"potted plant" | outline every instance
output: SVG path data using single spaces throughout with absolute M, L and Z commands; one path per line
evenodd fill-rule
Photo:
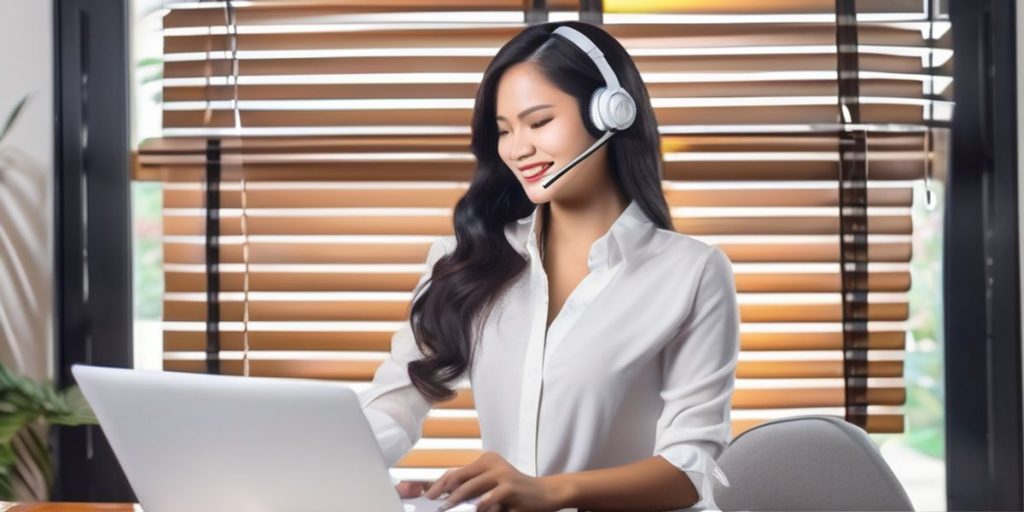
M 46 441 L 48 428 L 53 425 L 72 426 L 97 424 L 96 418 L 78 387 L 72 387 L 60 392 L 56 391 L 51 383 L 38 383 L 28 378 L 16 375 L 0 363 L 0 501 L 44 501 L 49 499 L 54 475 L 49 446 Z
M 97 420 L 77 386 L 58 393 L 50 382 L 40 383 L 15 373 L 0 361 L 0 501 L 44 501 L 50 498 L 54 475 L 48 432 L 51 425 L 81 425 L 96 424 Z M 34 337 L 32 328 L 37 322 L 28 322 L 28 327 L 6 323 L 15 316 L 37 321 L 42 312 L 31 292 L 46 281 L 38 277 L 42 270 L 31 262 L 17 256 L 30 253 L 5 247 L 0 250 L 0 274 L 6 286 L 14 287 L 13 299 L 0 307 L 0 332 L 7 334 L 1 337 L 0 355 L 8 356 L 16 368 L 25 362 L 24 350 Z M 7 146 L 0 149 L 0 190 L 6 188 L 7 196 L 16 200 L 0 209 L 0 216 L 18 212 L 33 195 L 41 172 L 26 158 L 14 148 Z M 0 144 L 8 136 L 29 98 L 25 96 L 17 104 L 0 127 Z M 16 249 L 38 246 L 40 240 L 26 239 L 16 233 L 5 233 Z M 16 215 L 0 223 L 1 230 L 20 217 Z

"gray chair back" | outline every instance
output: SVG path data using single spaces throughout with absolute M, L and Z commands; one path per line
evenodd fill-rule
M 864 430 L 837 417 L 821 416 L 799 416 L 772 421 L 750 429 L 732 440 L 717 461 L 728 479 L 730 487 L 723 487 L 715 481 L 714 500 L 723 511 L 813 511 L 851 510 L 874 511 L 913 510 L 913 506 L 903 488 L 873 442 Z

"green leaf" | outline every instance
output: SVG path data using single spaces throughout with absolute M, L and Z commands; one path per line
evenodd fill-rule
M 8 443 L 0 444 L 0 501 L 14 501 L 13 490 L 13 486 L 11 480 L 11 472 L 15 461 L 15 457 L 12 446 Z
M 160 81 L 164 78 L 162 70 L 156 70 L 156 72 L 151 73 L 141 77 L 137 80 L 141 84 L 147 84 Z
M 16 376 L 0 364 L 0 413 L 0 417 L 24 413 L 30 413 L 42 417 L 48 424 L 71 426 L 97 424 L 95 416 L 78 387 L 73 386 L 60 393 L 54 390 L 52 383 L 48 382 L 44 384 L 37 383 L 25 377 Z M 0 442 L 4 441 L 2 425 L 0 426 Z
M 81 391 L 77 386 L 73 386 L 66 389 L 59 398 L 63 405 L 63 407 L 58 414 L 46 416 L 46 419 L 50 424 L 67 426 L 90 425 L 98 424 L 98 420 Z
M 163 64 L 163 58 L 158 56 L 152 56 L 137 60 L 137 67 L 141 68 L 142 67 L 161 65 Z
M 16 461 L 16 459 L 12 445 L 9 442 L 4 444 L 0 444 L 0 467 L 7 467 L 13 465 Z
M 0 131 L 0 142 L 4 139 L 8 132 L 15 122 L 24 106 L 27 102 L 30 96 L 31 95 L 25 95 L 18 103 L 10 114 L 9 113 L 5 123 Z
M 24 412 L 9 414 L 0 416 L 0 445 L 4 445 L 9 444 L 18 431 L 33 420 L 36 415 L 32 413 Z
M 15 499 L 11 479 L 10 468 L 5 466 L 0 466 L 0 501 L 12 501 Z
M 0 500 L 14 501 L 14 479 L 21 479 L 22 474 L 20 468 L 34 468 L 30 474 L 35 476 L 35 469 L 39 470 L 46 488 L 42 489 L 39 482 L 33 481 L 34 493 L 48 493 L 53 483 L 53 470 L 50 451 L 45 439 L 33 428 L 45 425 L 57 425 L 72 426 L 97 424 L 97 419 L 78 387 L 72 386 L 60 392 L 56 391 L 52 382 L 38 382 L 26 377 L 16 375 L 0 363 Z M 16 436 L 19 442 L 17 451 L 12 443 Z

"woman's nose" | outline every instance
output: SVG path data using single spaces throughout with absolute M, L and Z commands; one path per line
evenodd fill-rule
M 514 161 L 519 161 L 532 155 L 536 151 L 528 136 L 524 135 L 516 134 L 512 136 L 511 155 L 511 159 Z

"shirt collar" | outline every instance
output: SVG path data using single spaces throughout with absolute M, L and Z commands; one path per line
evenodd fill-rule
M 599 238 L 593 243 L 588 258 L 588 265 L 591 271 L 601 267 L 610 267 L 623 260 L 628 261 L 640 248 L 639 240 L 651 229 L 655 227 L 636 201 L 632 200 L 604 235 Z M 518 252 L 528 258 L 533 254 L 539 254 L 537 244 L 537 213 L 539 206 L 527 216 L 519 219 L 506 230 L 509 241 Z

